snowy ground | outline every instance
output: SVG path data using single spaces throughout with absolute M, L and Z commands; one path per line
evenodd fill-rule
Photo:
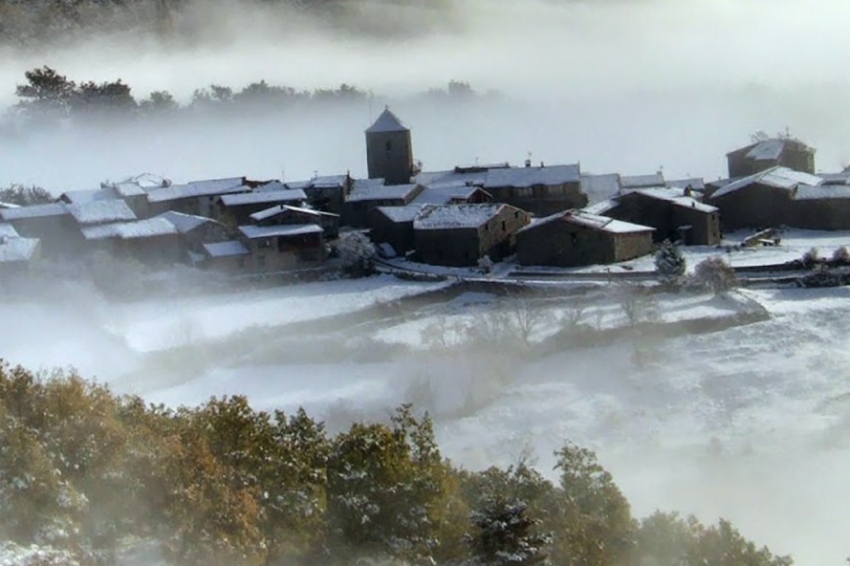
M 282 338 L 291 323 L 353 312 L 386 301 L 442 288 L 446 283 L 411 283 L 384 276 L 355 282 L 342 281 L 198 298 L 115 305 L 91 295 L 61 296 L 35 304 L 0 305 L 0 316 L 13 321 L 0 336 L 4 358 L 33 367 L 74 366 L 121 391 L 141 391 L 150 401 L 193 405 L 213 395 L 246 394 L 257 408 L 292 410 L 300 405 L 338 427 L 355 417 L 382 418 L 399 402 L 413 400 L 435 412 L 443 453 L 458 463 L 471 468 L 511 461 L 530 447 L 542 472 L 551 473 L 552 451 L 568 439 L 594 448 L 632 502 L 639 517 L 659 508 L 695 513 L 705 521 L 727 516 L 748 535 L 782 553 L 792 553 L 800 564 L 840 564 L 850 552 L 845 533 L 850 520 L 850 487 L 841 473 L 850 463 L 850 442 L 845 437 L 850 418 L 850 300 L 850 289 L 741 291 L 733 298 L 661 295 L 654 301 L 661 321 L 729 318 L 762 306 L 772 314 L 768 320 L 709 333 L 669 335 L 625 335 L 578 349 L 567 343 L 545 355 L 520 358 L 516 352 L 425 352 L 421 345 L 428 327 L 451 328 L 454 321 L 477 326 L 499 307 L 500 299 L 486 292 L 468 292 L 434 304 L 414 306 L 387 320 L 358 323 L 335 333 L 325 330 Z M 577 298 L 533 302 L 534 309 L 548 313 L 532 334 L 535 341 L 547 339 L 572 317 L 599 331 L 627 325 L 616 290 L 599 289 Z M 164 382 L 150 382 L 152 357 L 173 346 L 183 369 Z M 778 261 L 795 257 L 814 245 L 825 252 L 842 241 L 810 234 Z M 259 328 L 264 330 L 255 356 L 242 350 L 228 359 L 228 344 L 241 344 Z M 216 354 L 214 365 L 194 364 L 200 344 Z M 294 354 L 316 348 L 320 358 L 307 360 Z M 766 248 L 754 253 L 778 253 Z

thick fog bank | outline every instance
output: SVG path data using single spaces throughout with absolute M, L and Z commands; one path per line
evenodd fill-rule
M 818 148 L 818 167 L 829 171 L 850 163 L 850 122 L 840 110 L 850 91 L 840 55 L 850 46 L 841 24 L 850 16 L 850 3 L 828 0 L 806 3 L 761 0 L 706 2 L 507 2 L 483 1 L 445 4 L 436 9 L 412 8 L 396 2 L 365 5 L 366 20 L 402 29 L 412 21 L 422 23 L 417 34 L 351 33 L 293 15 L 282 21 L 253 10 L 225 13 L 222 2 L 197 13 L 196 32 L 181 41 L 93 34 L 90 39 L 58 49 L 6 50 L 0 60 L 0 106 L 14 105 L 14 90 L 25 70 L 48 64 L 76 81 L 124 79 L 138 100 L 155 90 L 169 90 L 185 104 L 195 89 L 214 83 L 240 88 L 259 79 L 305 91 L 348 83 L 373 92 L 377 100 L 344 111 L 318 110 L 285 116 L 268 115 L 237 121 L 212 119 L 190 125 L 166 121 L 144 127 L 103 126 L 59 135 L 3 137 L 0 155 L 0 183 L 37 183 L 57 192 L 149 170 L 177 179 L 238 174 L 268 177 L 304 178 L 314 173 L 365 172 L 362 131 L 387 100 L 413 129 L 416 156 L 429 168 L 442 168 L 476 160 L 522 162 L 530 151 L 535 162 L 581 162 L 584 171 L 640 173 L 663 167 L 668 176 L 701 175 L 711 178 L 725 174 L 724 153 L 747 142 L 752 131 L 790 131 Z M 496 89 L 504 95 L 498 104 L 455 106 L 420 104 L 413 94 L 454 80 L 468 81 L 481 93 Z

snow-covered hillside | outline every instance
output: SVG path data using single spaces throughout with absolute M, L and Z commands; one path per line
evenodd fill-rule
M 799 564 L 839 563 L 849 551 L 843 534 L 850 517 L 845 504 L 850 492 L 840 473 L 850 462 L 850 444 L 843 433 L 850 418 L 850 376 L 847 338 L 850 327 L 850 290 L 740 290 L 730 297 L 658 295 L 647 308 L 646 318 L 658 324 L 710 319 L 722 322 L 710 332 L 683 325 L 675 332 L 631 333 L 619 289 L 600 288 L 580 297 L 529 299 L 523 310 L 547 314 L 536 319 L 529 340 L 547 347 L 488 350 L 479 346 L 425 349 L 426 336 L 437 331 L 450 343 L 452 333 L 493 323 L 492 315 L 515 307 L 485 290 L 446 292 L 447 283 L 410 283 L 385 276 L 353 282 L 340 281 L 216 296 L 114 305 L 95 296 L 73 303 L 59 299 L 2 305 L 0 314 L 17 324 L 2 331 L 3 357 L 33 367 L 74 366 L 123 392 L 139 392 L 151 401 L 173 405 L 198 403 L 212 395 L 245 394 L 257 408 L 293 410 L 301 405 L 338 428 L 359 417 L 383 418 L 399 402 L 413 401 L 435 413 L 441 447 L 449 459 L 470 468 L 511 461 L 531 450 L 542 473 L 551 473 L 552 451 L 567 439 L 594 448 L 642 517 L 657 508 L 694 512 L 708 522 L 722 516 L 731 519 L 745 534 L 781 553 L 793 553 Z M 566 339 L 558 331 L 575 322 L 597 333 L 595 340 Z M 433 291 L 427 299 L 398 300 Z

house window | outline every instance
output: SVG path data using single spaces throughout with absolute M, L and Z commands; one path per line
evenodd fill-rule
M 506 221 L 503 220 L 501 223 L 502 230 L 503 232 L 506 231 Z
M 572 244 L 577 244 L 578 240 L 577 235 L 578 234 L 573 232 L 573 233 L 570 234 L 570 239 Z
M 271 248 L 272 244 L 270 239 L 263 239 L 258 241 L 257 245 L 258 249 L 266 249 Z
M 487 223 L 484 224 L 484 229 L 485 231 L 489 231 L 489 224 Z
M 387 140 L 385 143 L 385 148 L 386 152 L 391 152 L 392 148 L 392 144 L 391 140 Z

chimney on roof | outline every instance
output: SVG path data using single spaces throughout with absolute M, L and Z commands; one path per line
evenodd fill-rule
M 530 168 L 532 164 L 532 160 L 531 159 L 532 155 L 531 152 L 528 152 L 528 155 L 524 163 L 526 168 Z
M 543 168 L 545 166 L 543 161 L 540 162 L 540 167 Z

